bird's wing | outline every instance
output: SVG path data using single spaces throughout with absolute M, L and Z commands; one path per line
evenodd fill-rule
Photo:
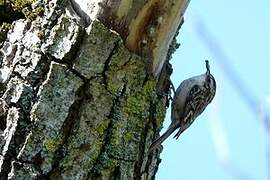
M 183 124 L 187 124 L 187 127 L 183 127 L 184 129 L 188 128 L 191 123 L 192 125 L 192 123 L 196 117 L 202 113 L 206 106 L 206 98 L 205 94 L 206 92 L 204 88 L 202 86 L 194 85 L 191 89 L 188 96 L 187 96 L 185 104 L 186 104 L 185 109 L 184 107 L 183 117 L 188 117 L 190 118 L 185 118 L 185 121 L 190 121 L 187 123 L 188 122 L 183 122 Z

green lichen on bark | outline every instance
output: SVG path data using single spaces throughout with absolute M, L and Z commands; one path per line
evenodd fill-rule
M 95 75 L 100 74 L 103 72 L 106 65 L 106 61 L 109 57 L 112 50 L 115 46 L 115 44 L 120 38 L 114 32 L 110 31 L 107 30 L 105 26 L 100 23 L 96 22 L 92 22 L 94 23 L 90 27 L 89 26 L 87 31 L 90 31 L 89 35 L 85 36 L 85 37 L 80 48 L 80 53 L 79 51 L 78 56 L 74 65 L 74 69 L 81 73 L 82 75 L 88 79 L 89 79 L 93 76 L 97 76 Z
M 112 102 L 112 96 L 106 91 L 105 87 L 102 83 L 101 79 L 98 78 L 93 80 L 86 84 L 85 90 L 85 94 L 87 98 L 84 99 L 80 107 L 78 118 L 74 127 L 75 127 L 69 139 L 69 144 L 67 148 L 68 153 L 63 159 L 60 165 L 62 172 L 62 177 L 67 178 L 71 176 L 83 178 L 87 177 L 87 169 L 93 168 L 95 162 L 104 144 L 104 139 L 106 135 L 106 131 L 109 125 L 109 115 L 111 110 Z
M 33 20 L 38 16 L 39 16 L 43 15 L 44 11 L 44 7 L 41 5 L 40 5 L 36 7 L 32 9 L 33 8 L 26 8 L 22 10 L 24 11 L 22 11 L 26 18 L 31 19 L 29 20 Z
M 33 20 L 38 16 L 42 15 L 44 12 L 44 2 L 35 0 L 0 0 L 0 25 L 4 22 L 12 23 L 14 21 L 23 18 L 27 18 L 31 20 Z
M 146 82 L 146 83 L 141 90 L 141 91 L 136 92 L 135 94 L 128 97 L 127 100 L 124 111 L 129 115 L 134 115 L 139 116 L 144 119 L 148 117 L 150 113 L 144 110 L 149 109 L 149 102 L 154 98 L 155 94 L 155 86 L 156 82 L 154 80 L 150 80 Z
M 164 105 L 167 103 L 163 102 L 166 100 L 164 98 L 163 101 L 157 100 L 155 101 L 156 107 L 156 111 L 155 116 L 156 122 L 155 120 L 157 128 L 160 128 L 161 129 L 163 122 L 165 118 L 166 112 L 166 108 L 164 108 Z
M 122 41 L 119 41 L 118 46 L 111 58 L 111 60 L 109 64 L 108 69 L 105 73 L 107 80 L 108 85 L 108 89 L 111 93 L 115 95 L 119 95 L 123 89 L 125 84 L 126 86 L 126 90 L 128 93 L 135 87 L 141 87 L 143 84 L 145 79 L 148 75 L 147 71 L 146 70 L 147 65 L 145 59 L 141 58 L 138 56 L 129 52 L 124 45 Z
M 44 53 L 48 53 L 49 54 L 58 60 L 63 62 L 70 63 L 72 63 L 68 61 L 72 61 L 75 59 L 72 59 L 74 53 L 77 53 L 73 51 L 70 51 L 81 42 L 81 38 L 83 35 L 83 28 L 81 24 L 80 24 L 74 19 L 69 15 L 68 16 L 66 12 L 65 14 L 62 14 L 60 18 L 59 16 L 58 22 L 50 31 L 49 35 L 45 38 L 45 42 L 41 48 Z
M 34 105 L 32 110 L 31 117 L 32 121 L 38 124 L 33 128 L 32 133 L 28 135 L 27 140 L 19 156 L 23 161 L 34 161 L 34 159 L 38 157 L 42 159 L 41 170 L 44 173 L 49 172 L 53 165 L 55 160 L 55 156 L 54 152 L 63 144 L 63 135 L 61 131 L 63 128 L 65 120 L 68 116 L 70 107 L 74 102 L 76 98 L 76 93 L 78 89 L 82 84 L 82 80 L 78 77 L 77 77 L 72 73 L 68 71 L 67 67 L 56 63 L 52 63 L 49 71 L 48 77 L 42 86 L 39 91 L 39 101 Z
M 155 135 L 161 126 L 161 122 L 166 110 L 163 96 L 158 96 L 156 92 L 157 81 L 147 71 L 147 61 L 143 58 L 130 52 L 126 47 L 118 34 L 107 29 L 102 23 L 95 21 L 84 30 L 82 24 L 72 14 L 68 9 L 58 10 L 56 6 L 51 12 L 44 12 L 52 15 L 47 19 L 37 18 L 34 22 L 27 20 L 22 20 L 15 22 L 15 27 L 20 27 L 19 35 L 14 44 L 9 42 L 6 46 L 14 49 L 10 63 L 15 63 L 10 70 L 11 77 L 16 76 L 18 83 L 11 79 L 7 78 L 8 84 L 4 100 L 26 112 L 26 118 L 29 124 L 17 149 L 13 159 L 5 160 L 9 166 L 6 173 L 10 172 L 10 178 L 41 179 L 136 179 L 150 179 L 154 173 L 150 166 L 155 166 L 158 158 L 148 159 L 147 149 Z M 20 88 L 25 83 L 23 96 L 28 98 L 17 100 L 7 98 L 15 96 L 10 85 Z M 22 122 L 23 116 L 19 110 L 18 125 L 23 128 Z M 25 6 L 29 7 L 32 1 L 26 1 Z M 24 6 L 22 2 L 17 1 L 18 5 Z M 65 1 L 57 1 L 57 4 Z M 13 137 L 16 141 L 19 137 Z M 17 52 L 17 47 L 21 48 Z
M 21 10 L 26 7 L 31 5 L 32 3 L 36 1 L 37 0 L 2 0 L 2 2 L 6 4 L 10 4 L 14 10 Z M 1 1 L 0 3 L 1 5 Z
M 146 61 L 136 55 L 131 53 L 126 49 L 120 40 L 108 64 L 108 70 L 105 71 L 105 78 L 108 91 L 116 97 L 116 101 L 112 110 L 110 118 L 111 124 L 107 138 L 107 143 L 100 155 L 98 160 L 89 175 L 90 178 L 105 179 L 110 179 L 115 177 L 116 171 L 125 171 L 125 174 L 120 174 L 119 179 L 132 179 L 136 176 L 134 173 L 137 164 L 142 164 L 141 160 L 145 154 L 140 154 L 141 147 L 150 142 L 146 142 L 146 137 L 153 132 L 151 123 L 156 120 L 156 112 L 159 112 L 160 117 L 161 112 L 165 113 L 165 109 L 163 101 L 157 97 L 155 89 L 157 81 L 150 76 L 148 74 L 146 70 Z M 151 105 L 159 101 L 163 104 L 163 109 L 160 105 L 158 109 Z
M 146 62 L 143 58 L 131 53 L 125 48 L 123 43 L 119 38 L 106 29 L 98 22 L 94 22 L 92 26 L 92 30 L 88 36 L 84 37 L 84 41 L 74 66 L 77 71 L 88 78 L 85 89 L 85 98 L 82 102 L 78 116 L 78 121 L 76 121 L 67 147 L 67 153 L 60 163 L 61 177 L 65 178 L 72 177 L 76 177 L 80 179 L 113 179 L 118 174 L 117 179 L 131 179 L 140 174 L 134 169 L 142 164 L 142 159 L 146 158 L 146 154 L 140 152 L 145 144 L 149 144 L 153 135 L 152 122 L 161 117 L 161 113 L 165 113 L 165 106 L 162 107 L 163 99 L 159 99 L 155 91 L 157 81 L 148 74 L 146 68 Z M 110 49 L 103 47 L 104 55 L 100 57 L 101 50 L 95 51 L 96 46 L 92 48 L 93 43 L 99 47 L 100 41 L 99 36 L 107 44 L 111 44 Z M 93 73 L 93 66 L 99 67 Z M 153 104 L 160 102 L 160 106 L 153 106 Z M 104 59 L 97 62 L 96 57 Z M 144 170 L 148 168 L 146 164 L 145 167 L 139 167 Z M 126 171 L 120 175 L 118 171 Z M 111 37 L 106 39 L 103 37 Z M 134 174 L 135 170 L 138 174 Z

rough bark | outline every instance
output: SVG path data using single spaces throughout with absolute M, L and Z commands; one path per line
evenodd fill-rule
M 168 12 L 168 7 L 164 8 L 160 5 L 169 5 L 163 1 L 141 1 L 136 5 L 130 1 L 117 1 L 107 2 L 83 1 L 93 5 L 93 12 L 97 5 L 100 9 L 94 18 L 76 1 L 57 0 L 53 1 L 32 1 L 28 0 L 20 9 L 15 0 L 10 4 L 5 1 L 0 6 L 10 13 L 15 13 L 11 20 L 1 14 L 0 59 L 1 66 L 0 73 L 1 77 L 0 90 L 0 179 L 140 179 L 154 179 L 160 161 L 159 156 L 161 149 L 152 154 L 147 154 L 148 148 L 160 131 L 168 104 L 169 76 L 172 72 L 168 61 L 172 52 L 178 46 L 173 38 L 175 32 L 181 21 L 184 8 L 180 8 L 178 15 L 171 19 Z M 156 29 L 157 33 L 161 29 L 163 33 L 158 33 L 151 37 L 146 32 L 148 23 L 137 27 L 132 24 L 136 20 L 142 22 L 141 10 L 146 11 L 148 7 L 157 8 L 171 20 L 172 28 L 167 27 L 169 35 L 163 36 L 164 43 L 157 43 L 164 34 L 164 28 L 161 24 Z M 129 35 L 134 33 L 129 27 L 136 28 L 137 38 L 132 44 L 139 44 L 144 40 L 139 38 L 138 29 L 145 33 L 142 37 L 153 40 L 146 51 L 130 45 Z M 154 57 L 158 55 L 156 46 L 163 48 L 159 53 L 166 51 L 166 58 Z M 147 16 L 147 22 L 151 22 L 159 16 L 150 12 Z M 175 1 L 178 9 L 183 1 Z M 104 13 L 106 8 L 110 10 L 108 14 Z M 157 70 L 155 63 L 162 67 Z M 174 1 L 170 1 L 171 6 Z

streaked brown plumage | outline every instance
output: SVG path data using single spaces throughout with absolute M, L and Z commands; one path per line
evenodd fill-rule
M 205 109 L 210 102 L 211 102 L 215 95 L 216 89 L 216 83 L 214 78 L 211 74 L 208 60 L 206 60 L 206 66 L 207 72 L 201 75 L 192 77 L 183 81 L 177 89 L 172 102 L 171 113 L 171 123 L 167 130 L 164 134 L 154 141 L 150 147 L 148 152 L 152 152 L 156 148 L 165 140 L 178 128 L 178 132 L 174 136 L 177 140 L 179 137 L 193 122 Z

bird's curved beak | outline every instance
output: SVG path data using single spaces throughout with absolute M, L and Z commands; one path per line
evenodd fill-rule
M 207 72 L 205 73 L 209 75 L 210 73 L 210 68 L 209 61 L 207 60 L 205 60 Z

